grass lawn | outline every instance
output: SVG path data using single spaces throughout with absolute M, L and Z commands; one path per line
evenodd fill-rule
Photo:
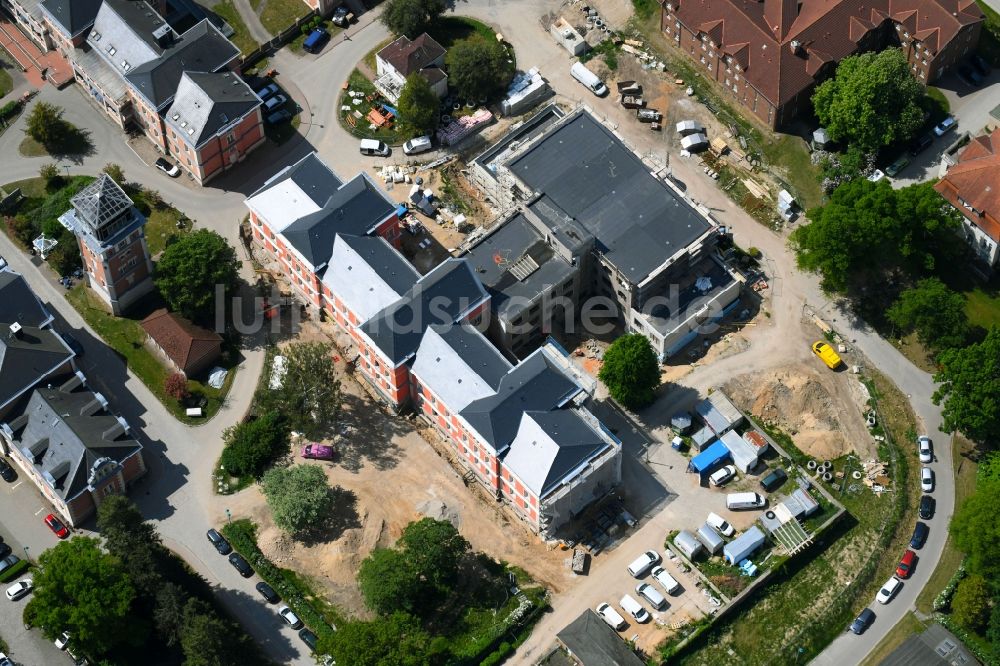
M 18 150 L 21 155 L 27 157 L 36 157 L 47 156 L 49 154 L 45 147 L 34 139 L 26 135 L 19 145 Z
M 876 646 L 861 663 L 861 666 L 877 666 L 885 659 L 911 635 L 922 632 L 927 626 L 911 612 L 905 615 Z
M 255 50 L 259 45 L 251 36 L 249 30 L 233 4 L 232 0 L 222 0 L 210 8 L 216 13 L 224 19 L 236 32 L 229 38 L 240 50 L 245 55 Z
M 308 7 L 300 0 L 266 0 L 263 10 L 260 14 L 261 22 L 266 30 L 275 36 L 291 25 L 299 18 L 309 13 Z
M 934 599 L 945 587 L 955 573 L 965 555 L 956 549 L 950 536 L 949 536 L 937 565 L 927 583 L 918 596 L 915 603 L 916 608 L 923 613 L 931 613 Z M 975 450 L 969 441 L 957 435 L 952 443 L 953 459 L 956 465 L 956 493 L 955 504 L 957 509 L 970 496 L 974 493 L 976 484 L 976 464 L 962 454 Z
M 932 355 L 926 347 L 920 343 L 917 334 L 913 332 L 902 338 L 894 338 L 889 341 L 895 347 L 909 360 L 920 369 L 930 373 L 935 373 L 937 368 Z
M 427 33 L 438 42 L 446 50 L 458 42 L 469 38 L 474 35 L 478 35 L 490 41 L 495 41 L 496 30 L 486 24 L 471 18 L 459 16 L 445 16 L 437 19 Z
M 177 228 L 177 223 L 183 216 L 177 209 L 168 206 L 152 210 L 147 219 L 146 232 L 147 243 L 152 257 L 156 257 L 166 246 L 169 239 L 174 236 L 188 233 L 191 228 L 190 223 L 186 223 L 182 228 Z
M 348 89 L 342 92 L 339 107 L 349 107 L 348 111 L 338 111 L 338 118 L 345 129 L 358 138 L 378 139 L 391 146 L 399 146 L 406 138 L 394 128 L 379 128 L 374 130 L 369 128 L 370 123 L 365 116 L 372 107 L 372 103 L 364 101 L 359 104 L 353 104 L 353 99 L 348 93 L 352 91 L 359 91 L 364 93 L 366 98 L 372 96 L 376 99 L 382 99 L 372 82 L 363 74 L 355 68 L 348 79 Z M 355 117 L 355 111 L 361 114 L 360 118 Z M 354 125 L 347 120 L 353 117 Z
M 966 306 L 966 312 L 971 323 L 986 328 L 1000 324 L 1000 294 L 995 286 L 989 285 L 985 287 L 978 286 L 964 292 L 967 301 Z
M 4 69 L 0 67 L 0 98 L 6 95 L 13 89 L 13 81 L 11 75 Z
M 887 578 L 912 531 L 913 513 L 919 489 L 914 481 L 915 453 L 910 446 L 894 467 L 900 477 L 897 481 L 901 492 L 884 493 L 880 498 L 858 483 L 856 490 L 830 490 L 848 512 L 818 537 L 814 546 L 792 558 L 778 568 L 775 578 L 758 592 L 746 606 L 703 633 L 681 653 L 670 657 L 671 664 L 714 664 L 732 663 L 732 655 L 737 654 L 741 665 L 806 663 L 842 632 L 861 608 L 868 604 L 879 586 Z M 914 418 L 904 395 L 881 375 L 872 372 L 871 383 L 877 394 L 885 423 L 895 442 L 912 442 Z M 892 458 L 887 448 L 879 456 L 887 462 Z M 843 461 L 835 461 L 835 470 L 843 471 Z M 856 470 L 858 462 L 855 456 L 851 463 Z

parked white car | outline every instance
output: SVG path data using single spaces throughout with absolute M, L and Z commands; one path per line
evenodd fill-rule
M 55 646 L 60 650 L 66 649 L 71 637 L 69 632 L 64 631 L 58 636 L 54 642 Z
M 893 576 L 886 582 L 878 592 L 875 600 L 882 604 L 886 604 L 890 602 L 902 586 L 902 581 Z
M 733 536 L 735 533 L 735 529 L 727 521 L 717 514 L 711 511 L 708 515 L 706 522 L 723 536 L 728 538 Z
M 924 493 L 933 493 L 935 480 L 933 471 L 929 467 L 923 466 L 921 469 L 921 488 Z
M 279 616 L 293 629 L 298 629 L 302 627 L 303 623 L 293 611 L 287 606 L 283 606 L 278 609 Z
M 620 601 L 620 606 L 639 623 L 643 623 L 649 621 L 651 617 L 649 613 L 641 604 L 628 594 L 625 594 Z
M 666 604 L 666 600 L 662 594 L 654 587 L 648 583 L 639 583 L 635 589 L 638 595 L 646 600 L 654 609 L 661 610 L 665 608 Z
M 645 552 L 633 561 L 627 569 L 629 574 L 636 578 L 641 578 L 650 568 L 659 563 L 661 559 L 658 553 L 651 550 Z
M 33 580 L 29 578 L 17 582 L 7 588 L 5 593 L 8 600 L 15 601 L 27 595 L 33 588 Z
M 712 473 L 709 478 L 711 485 L 716 486 L 722 486 L 736 476 L 736 468 L 732 465 L 727 465 Z
M 932 440 L 926 435 L 922 435 L 917 438 L 919 458 L 920 463 L 929 463 L 933 461 Z
M 680 590 L 681 586 L 663 567 L 657 567 L 652 570 L 652 576 L 664 589 L 669 594 L 675 594 Z
M 608 603 L 603 603 L 597 606 L 596 611 L 609 626 L 618 631 L 622 631 L 627 627 L 627 623 L 623 617 Z

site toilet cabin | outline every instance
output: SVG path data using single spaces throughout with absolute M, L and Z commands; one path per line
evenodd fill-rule
M 692 120 L 686 120 L 677 123 L 676 127 L 676 131 L 683 136 L 696 133 L 705 134 L 705 129 L 699 122 Z
M 677 547 L 689 560 L 693 560 L 703 548 L 703 543 L 688 530 L 681 530 L 674 539 L 674 543 Z
M 708 140 L 706 136 L 700 133 L 695 133 L 682 138 L 681 143 L 681 147 L 689 152 L 694 152 L 704 150 L 708 145 Z
M 725 545 L 724 540 L 707 522 L 697 529 L 696 535 L 698 539 L 706 548 L 710 555 L 716 555 L 722 550 Z
M 731 565 L 736 565 L 743 560 L 747 558 L 759 549 L 765 543 L 765 534 L 755 524 L 737 538 L 724 546 L 723 551 L 724 559 Z

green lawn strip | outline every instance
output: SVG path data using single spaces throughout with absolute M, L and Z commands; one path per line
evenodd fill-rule
M 966 310 L 970 323 L 987 329 L 992 326 L 1000 325 L 1000 297 L 995 288 L 985 288 L 981 286 L 977 286 L 964 292 L 967 301 Z
M 210 8 L 221 17 L 232 27 L 235 32 L 229 38 L 240 50 L 244 55 L 248 54 L 257 49 L 259 45 L 252 37 L 248 28 L 231 0 L 222 0 Z
M 257 544 L 256 525 L 248 519 L 241 519 L 222 526 L 221 531 L 231 543 L 234 549 L 240 553 L 251 565 L 257 574 L 279 594 L 282 599 L 321 640 L 334 632 L 337 624 L 345 621 L 338 609 L 315 592 L 313 584 L 308 579 L 294 571 L 278 567 L 264 556 Z
M 766 168 L 783 183 L 796 199 L 801 207 L 807 210 L 820 204 L 823 198 L 818 167 L 811 163 L 808 147 L 801 137 L 761 130 L 757 125 L 759 121 L 749 119 L 749 111 L 737 111 L 722 94 L 719 84 L 704 77 L 685 56 L 680 55 L 664 37 L 660 29 L 660 14 L 657 10 L 647 19 L 634 18 L 630 24 L 645 38 L 646 45 L 656 51 L 668 65 L 669 69 L 693 88 L 698 96 L 711 104 L 717 111 L 716 115 L 723 122 L 737 126 L 742 136 L 747 138 L 748 152 L 760 154 L 767 163 Z
M 458 16 L 446 16 L 438 18 L 428 30 L 428 34 L 446 50 L 450 48 L 458 42 L 469 38 L 474 35 L 478 35 L 489 41 L 495 41 L 497 32 L 489 25 L 468 17 Z
M 860 666 L 877 666 L 908 638 L 912 635 L 922 632 L 928 626 L 920 620 L 910 611 L 903 617 L 863 660 Z
M 375 74 L 377 68 L 376 57 L 377 53 L 394 40 L 390 37 L 382 41 L 364 57 L 362 62 Z
M 920 612 L 928 614 L 932 612 L 934 599 L 948 584 L 964 558 L 964 554 L 955 547 L 952 537 L 949 535 L 937 564 L 928 581 L 916 599 L 915 606 Z M 956 510 L 970 496 L 974 493 L 976 484 L 976 464 L 964 454 L 975 449 L 965 438 L 955 436 L 951 445 L 956 468 L 956 493 L 955 502 Z
M 323 49 L 328 48 L 334 41 L 339 33 L 344 29 L 325 19 L 321 19 L 319 23 L 312 27 L 309 27 L 306 32 L 300 34 L 287 44 L 288 49 L 296 53 L 300 53 L 304 52 L 303 47 L 305 41 L 313 30 L 317 27 L 321 27 L 329 33 L 330 37 Z
M 877 496 L 858 482 L 856 492 L 830 490 L 848 512 L 815 539 L 814 546 L 775 566 L 773 577 L 739 609 L 712 626 L 677 655 L 671 653 L 676 637 L 660 647 L 660 654 L 678 664 L 707 664 L 730 663 L 732 653 L 739 654 L 742 664 L 806 663 L 841 633 L 861 608 L 869 604 L 879 586 L 889 577 L 912 532 L 912 515 L 919 489 L 912 479 L 916 451 L 907 444 L 912 441 L 913 417 L 905 398 L 887 379 L 873 372 L 869 385 L 876 393 L 887 430 L 900 448 L 896 449 L 897 464 L 889 466 L 899 477 L 896 491 Z M 856 455 L 846 468 L 846 457 L 835 462 L 834 471 L 845 471 L 845 481 L 858 464 Z M 887 443 L 879 457 L 891 464 L 893 451 Z M 784 447 L 792 439 L 783 434 L 775 439 Z M 788 452 L 797 461 L 804 455 L 792 448 Z M 768 433 L 774 436 L 777 429 L 767 426 Z
M 10 74 L 4 69 L 0 68 L 0 98 L 6 96 L 13 88 L 13 80 Z
M 262 24 L 267 31 L 275 36 L 292 25 L 298 19 L 309 13 L 309 8 L 300 0 L 267 0 L 264 8 L 259 15 Z
M 0 576 L 0 583 L 7 583 L 12 581 L 20 575 L 31 566 L 30 562 L 23 558 L 11 567 Z

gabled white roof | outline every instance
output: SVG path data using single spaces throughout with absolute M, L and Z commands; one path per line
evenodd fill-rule
M 511 445 L 510 451 L 504 461 L 505 466 L 512 471 L 533 494 L 541 497 L 546 478 L 553 463 L 561 448 L 538 423 L 527 413 L 523 413 L 517 435 Z
M 401 256 L 393 270 L 404 274 L 399 275 L 383 274 L 379 269 L 385 267 L 381 264 L 372 265 L 367 258 L 361 256 L 351 242 L 383 246 L 386 253 L 396 253 L 382 238 L 347 238 L 339 234 L 335 237 L 331 259 L 322 280 L 343 302 L 347 308 L 357 316 L 360 322 L 364 322 L 401 298 L 402 294 L 420 277 Z M 295 184 L 290 180 L 285 182 Z
M 286 178 L 259 192 L 247 199 L 247 205 L 272 226 L 272 230 L 276 233 L 282 232 L 290 224 L 307 215 L 318 212 L 321 208 L 313 200 L 292 178 Z
M 437 395 L 450 411 L 458 413 L 475 400 L 495 395 L 495 390 L 486 379 L 470 365 L 476 362 L 470 357 L 479 355 L 467 354 L 465 358 L 454 348 L 445 341 L 441 334 L 433 327 L 429 327 L 423 335 L 412 369 L 412 374 Z M 483 338 L 480 353 L 489 353 L 496 357 L 492 362 L 509 365 L 490 343 Z

